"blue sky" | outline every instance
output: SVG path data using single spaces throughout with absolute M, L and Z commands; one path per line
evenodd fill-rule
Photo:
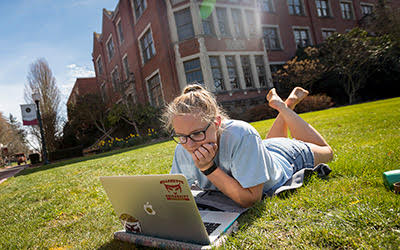
M 24 95 L 24 87 L 27 82 L 27 76 L 30 66 L 38 57 L 46 59 L 56 79 L 57 84 L 62 94 L 62 105 L 65 113 L 65 104 L 75 81 L 76 77 L 83 77 L 94 76 L 94 70 L 91 56 L 93 43 L 93 32 L 101 33 L 102 9 L 114 10 L 119 0 L 0 0 L 0 110 L 6 118 L 11 114 L 21 121 L 20 104 L 25 104 Z

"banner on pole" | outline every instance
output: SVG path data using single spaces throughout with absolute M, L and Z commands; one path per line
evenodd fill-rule
M 27 125 L 29 126 L 34 125 L 38 125 L 38 121 L 37 117 L 36 106 L 35 104 L 22 104 L 24 105 L 20 105 L 22 114 L 23 125 Z

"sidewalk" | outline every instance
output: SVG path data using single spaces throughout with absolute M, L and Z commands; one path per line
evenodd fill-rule
M 7 180 L 8 178 L 13 177 L 13 176 L 21 171 L 26 168 L 30 166 L 31 165 L 27 164 L 25 165 L 15 166 L 11 167 L 7 167 L 3 169 L 0 169 L 0 184 Z

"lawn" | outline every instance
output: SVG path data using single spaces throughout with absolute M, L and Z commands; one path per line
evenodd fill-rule
M 240 231 L 229 237 L 224 247 L 229 249 L 260 248 L 365 248 L 399 249 L 400 244 L 400 196 L 389 191 L 382 185 L 382 172 L 394 169 L 400 169 L 400 98 L 385 100 L 302 114 L 303 118 L 314 126 L 328 141 L 335 151 L 335 159 L 329 164 L 333 171 L 328 179 L 324 180 L 314 177 L 303 187 L 295 192 L 283 197 L 268 198 L 258 203 L 239 219 Z M 25 170 L 17 176 L 6 181 L 0 185 L 0 249 L 43 248 L 128 248 L 129 245 L 113 240 L 113 232 L 122 229 L 117 217 L 116 217 L 99 181 L 98 176 L 150 174 L 168 173 L 172 160 L 175 142 L 169 141 L 161 143 L 111 152 L 90 157 L 86 157 Z M 252 123 L 263 137 L 274 120 L 267 120 Z

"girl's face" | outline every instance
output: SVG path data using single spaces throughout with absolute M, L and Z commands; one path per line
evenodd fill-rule
M 202 145 L 208 143 L 218 143 L 218 129 L 221 124 L 221 118 L 216 116 L 216 119 L 210 124 L 202 120 L 200 116 L 191 114 L 186 114 L 184 115 L 178 115 L 174 117 L 172 121 L 172 125 L 174 129 L 175 134 L 181 136 L 187 136 L 191 135 L 192 138 L 195 138 L 199 136 L 199 132 L 203 131 L 207 129 L 205 132 L 205 139 L 201 141 L 195 141 L 188 137 L 186 137 L 186 143 L 182 143 L 182 145 L 188 152 L 192 153 L 198 149 Z

